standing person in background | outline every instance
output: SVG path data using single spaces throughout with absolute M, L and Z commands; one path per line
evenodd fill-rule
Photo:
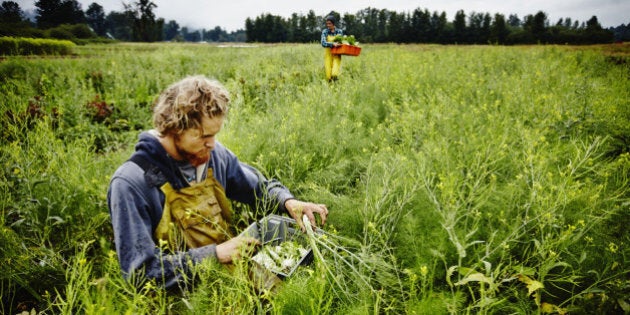
M 335 27 L 336 21 L 334 15 L 328 15 L 326 18 L 326 28 L 322 32 L 321 39 L 321 43 L 325 50 L 325 69 L 326 77 L 329 81 L 337 79 L 340 73 L 341 67 L 341 55 L 333 55 L 330 48 L 342 45 L 339 43 L 333 42 L 335 35 L 343 35 L 343 30 Z
M 175 83 L 163 91 L 156 102 L 153 112 L 154 129 L 141 133 L 133 154 L 130 159 L 120 166 L 111 179 L 107 197 L 115 240 L 116 251 L 124 277 L 141 276 L 140 280 L 151 279 L 167 288 L 178 288 L 190 275 L 190 266 L 206 259 L 214 259 L 221 263 L 228 264 L 238 259 L 246 248 L 259 244 L 257 240 L 249 237 L 232 235 L 233 230 L 232 211 L 229 200 L 235 200 L 255 208 L 260 202 L 270 202 L 278 212 L 286 212 L 301 225 L 303 214 L 315 225 L 315 214 L 320 216 L 321 224 L 325 223 L 328 211 L 325 205 L 296 200 L 288 189 L 276 180 L 266 178 L 254 168 L 239 161 L 233 153 L 216 140 L 228 112 L 229 98 L 227 90 L 219 83 L 201 76 L 192 76 Z

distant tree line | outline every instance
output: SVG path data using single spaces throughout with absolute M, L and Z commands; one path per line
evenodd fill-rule
M 158 41 L 239 41 L 244 42 L 246 39 L 244 30 L 229 33 L 218 26 L 210 30 L 192 30 L 186 27 L 182 27 L 174 20 L 166 21 L 155 16 L 154 9 L 158 6 L 150 0 L 140 0 L 127 4 L 123 2 L 124 9 L 122 12 L 112 11 L 106 14 L 103 7 L 95 2 L 91 3 L 84 12 L 77 0 L 37 0 L 35 4 L 36 10 L 34 21 L 30 21 L 25 15 L 17 2 L 4 0 L 0 6 L 0 36 L 14 36 L 44 38 L 46 37 L 75 40 L 88 40 L 98 38 L 105 38 L 123 41 L 153 42 Z
M 354 14 L 346 14 L 342 16 L 336 12 L 329 13 L 336 17 L 337 25 L 347 34 L 353 35 L 362 42 L 373 43 L 429 43 L 452 44 L 532 44 L 539 43 L 562 44 L 590 44 L 629 40 L 628 33 L 630 26 L 622 25 L 614 29 L 604 29 L 595 15 L 584 23 L 564 17 L 553 24 L 548 20 L 547 14 L 541 11 L 533 15 L 526 15 L 522 19 L 513 13 L 506 18 L 504 14 L 494 14 L 474 12 L 467 14 L 462 10 L 457 11 L 453 20 L 449 22 L 445 12 L 430 12 L 426 9 L 417 8 L 411 12 L 397 12 L 384 9 L 366 8 Z M 253 42 L 303 42 L 318 41 L 325 17 L 316 15 L 312 10 L 306 15 L 293 14 L 288 19 L 270 14 L 263 14 L 253 19 L 247 18 L 245 25 L 247 40 Z
M 154 15 L 156 4 L 150 0 L 139 0 L 125 5 L 122 12 L 112 11 L 106 14 L 102 6 L 93 1 L 84 12 L 77 0 L 36 0 L 34 20 L 28 20 L 17 2 L 4 0 L 0 6 L 0 36 L 47 37 L 74 40 L 92 40 L 96 38 L 106 38 L 125 41 L 153 42 L 157 41 L 272 42 L 307 42 L 318 41 L 324 22 L 324 17 L 316 15 L 312 9 L 306 15 L 294 13 L 288 18 L 265 13 L 255 18 L 246 18 L 245 29 L 229 33 L 217 25 L 214 29 L 194 30 L 181 26 L 174 20 L 167 21 Z M 513 14 L 509 15 L 472 12 L 467 14 L 462 10 L 458 11 L 450 22 L 445 13 L 418 8 L 410 12 L 397 12 L 384 9 L 366 8 L 354 14 L 331 12 L 336 18 L 339 26 L 348 34 L 354 35 L 359 41 L 369 43 L 386 43 L 495 44 L 532 44 L 536 43 L 571 44 L 591 44 L 630 40 L 630 24 L 604 30 L 595 15 L 586 22 L 563 18 L 552 24 L 543 11 L 521 18 Z

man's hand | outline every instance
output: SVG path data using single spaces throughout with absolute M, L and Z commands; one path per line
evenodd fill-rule
M 324 225 L 327 219 L 328 211 L 326 205 L 322 204 L 317 204 L 309 202 L 305 202 L 298 200 L 294 199 L 290 199 L 285 202 L 285 207 L 288 211 L 292 218 L 295 219 L 303 232 L 305 229 L 302 220 L 302 216 L 306 215 L 309 220 L 314 227 L 318 226 L 315 217 L 315 213 L 319 214 L 321 220 L 321 224 Z
M 229 263 L 235 260 L 240 258 L 244 253 L 249 252 L 253 252 L 254 247 L 260 244 L 258 240 L 251 237 L 239 236 L 217 245 L 215 251 L 219 262 L 224 263 Z

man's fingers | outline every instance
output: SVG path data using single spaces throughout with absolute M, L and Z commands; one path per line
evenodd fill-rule
M 247 237 L 246 242 L 248 243 L 246 244 L 253 245 L 260 245 L 260 240 L 257 239 L 252 237 Z
M 292 199 L 290 206 L 287 202 L 287 208 L 292 216 L 296 219 L 297 223 L 302 231 L 305 232 L 305 227 L 301 219 L 304 214 L 314 228 L 318 226 L 316 217 L 315 213 L 319 214 L 320 218 L 321 225 L 324 225 L 326 222 L 328 214 L 328 210 L 325 204 L 318 204 L 307 202 L 303 202 Z
M 302 232 L 306 232 L 306 229 L 303 222 L 301 221 L 303 220 L 296 220 L 296 222 L 300 228 Z
M 324 225 L 326 221 L 328 213 L 328 210 L 326 206 L 322 204 L 318 205 L 320 206 L 321 211 L 319 212 L 320 214 L 322 225 Z
M 317 225 L 315 217 L 312 212 L 306 213 L 307 217 L 311 223 L 312 227 L 317 227 Z
M 328 211 L 325 205 L 321 204 L 315 204 L 317 205 L 313 205 L 307 215 L 310 221 L 312 222 L 315 227 L 316 225 L 316 219 L 314 213 L 318 213 L 321 219 L 321 224 L 324 225 L 326 221 L 328 213 Z
M 254 251 L 257 246 L 261 245 L 261 243 L 258 239 L 250 237 L 248 237 L 242 241 L 241 246 L 242 247 L 248 252 Z

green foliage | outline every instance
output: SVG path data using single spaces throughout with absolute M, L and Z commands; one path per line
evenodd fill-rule
M 54 39 L 70 40 L 75 43 L 79 43 L 81 40 L 96 39 L 97 35 L 85 24 L 63 24 L 52 28 L 45 30 L 46 37 Z
M 357 45 L 358 43 L 355 38 L 354 35 L 336 35 L 333 40 L 333 42 L 350 45 Z
M 34 38 L 22 38 L 0 37 L 0 54 L 5 55 L 66 55 L 71 54 L 75 45 L 71 42 L 66 40 L 42 39 Z M 63 39 L 71 39 L 70 33 L 70 38 L 59 37 Z
M 469 47 L 372 45 L 358 58 L 344 58 L 341 79 L 331 84 L 324 79 L 321 50 L 309 45 L 235 47 L 183 44 L 118 44 L 74 46 L 75 58 L 38 58 L 8 57 L 0 64 L 0 203 L 1 217 L 0 289 L 3 313 L 35 310 L 54 313 L 225 313 L 322 314 L 409 313 L 426 314 L 493 313 L 622 313 L 628 311 L 629 203 L 630 154 L 628 148 L 629 81 L 627 64 L 612 62 L 598 48 L 548 47 Z M 137 289 L 122 278 L 114 252 L 105 196 L 110 175 L 131 153 L 139 130 L 150 128 L 151 106 L 161 89 L 187 75 L 203 74 L 223 82 L 231 93 L 231 111 L 219 139 L 245 162 L 282 181 L 298 198 L 325 203 L 331 211 L 324 237 L 313 240 L 321 253 L 309 267 L 301 267 L 272 294 L 260 294 L 249 280 L 246 261 L 230 270 L 210 260 L 195 268 L 194 289 L 178 294 L 163 291 L 150 281 Z

